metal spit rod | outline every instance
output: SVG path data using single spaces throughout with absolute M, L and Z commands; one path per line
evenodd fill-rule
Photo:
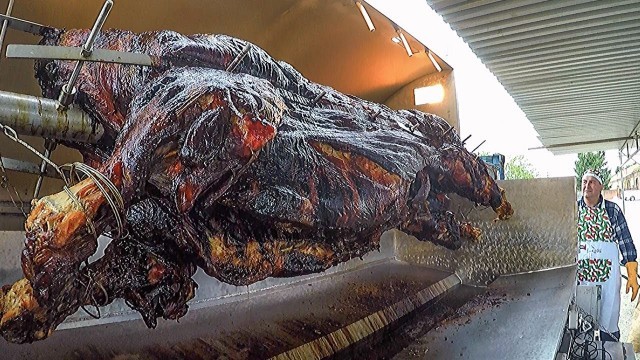
M 39 194 L 42 184 L 42 182 L 47 170 L 47 162 L 43 160 L 41 163 L 37 181 L 35 186 L 33 198 L 35 199 L 38 198 Z M 57 147 L 57 143 L 54 141 L 49 139 L 45 139 L 45 151 L 44 156 L 48 159 L 50 159 L 52 153 L 55 149 Z
M 107 0 L 104 4 L 84 45 L 81 51 L 81 55 L 84 57 L 89 57 L 93 51 L 93 46 L 98 33 L 101 29 L 113 5 L 113 0 Z M 78 61 L 75 66 L 68 83 L 63 87 L 58 100 L 61 107 L 66 108 L 72 103 L 76 92 L 75 85 L 81 69 L 85 61 Z
M 52 139 L 91 143 L 94 143 L 101 138 L 104 133 L 104 129 L 101 124 L 91 119 L 88 114 L 77 108 L 70 108 L 64 111 L 58 111 L 56 100 L 8 92 L 0 91 L 0 124 L 8 126 L 15 130 L 19 135 L 37 136 Z
M 0 49 L 2 49 L 2 47 L 6 33 L 8 26 L 8 21 L 4 20 L 2 22 L 2 28 L 0 32 Z M 10 0 L 7 8 L 6 15 L 10 17 L 12 10 L 14 2 L 14 0 Z

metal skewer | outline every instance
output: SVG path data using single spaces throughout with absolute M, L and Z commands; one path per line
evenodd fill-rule
M 471 151 L 471 153 L 473 153 L 482 145 L 487 141 L 485 140 L 482 141 L 482 142 Z
M 33 198 L 36 199 L 38 198 L 42 183 L 44 175 L 46 174 L 47 168 L 47 162 L 43 160 L 40 166 L 40 173 L 37 180 L 34 192 Z M 45 139 L 45 149 L 44 156 L 48 159 L 50 159 L 52 153 L 55 149 L 57 147 L 57 143 L 49 139 Z
M 248 53 L 251 47 L 251 43 L 246 43 L 243 49 L 234 59 L 228 66 L 225 70 L 229 72 L 233 72 L 235 69 Z
M 0 49 L 2 49 L 2 48 L 8 25 L 9 25 L 7 20 L 3 20 L 2 23 L 2 28 L 0 32 Z M 7 8 L 6 15 L 8 16 L 11 14 L 14 2 L 14 0 L 10 0 Z
M 88 37 L 81 51 L 81 55 L 85 58 L 91 56 L 96 37 L 98 33 L 101 29 L 113 5 L 113 0 L 106 0 Z M 58 99 L 59 104 L 62 109 L 66 109 L 71 104 L 76 93 L 75 84 L 85 61 L 77 61 L 68 83 L 62 87 L 62 90 Z
M 314 105 L 324 97 L 326 93 L 326 91 L 322 90 L 312 101 L 312 105 Z

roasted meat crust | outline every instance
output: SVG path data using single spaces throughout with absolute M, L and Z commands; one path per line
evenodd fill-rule
M 2 289 L 0 332 L 10 342 L 29 342 L 47 337 L 62 320 L 81 306 L 101 306 L 121 297 L 141 314 L 148 326 L 154 327 L 157 318 L 176 319 L 185 314 L 197 287 L 191 278 L 197 266 L 223 282 L 244 286 L 268 277 L 293 276 L 317 272 L 378 248 L 382 232 L 396 227 L 420 239 L 455 249 L 466 239 L 480 236 L 471 224 L 458 222 L 448 208 L 447 193 L 456 193 L 480 205 L 491 206 L 502 220 L 511 216 L 513 209 L 482 163 L 465 149 L 455 131 L 442 118 L 412 110 L 394 110 L 344 94 L 307 80 L 288 64 L 273 60 L 266 52 L 253 45 L 233 73 L 224 70 L 248 43 L 224 35 L 183 35 L 168 31 L 137 34 L 120 30 L 108 30 L 97 37 L 96 47 L 150 54 L 154 67 L 93 63 L 84 66 L 79 79 L 76 102 L 107 129 L 105 135 L 97 145 L 66 144 L 79 150 L 87 161 L 109 179 L 123 197 L 127 236 L 113 240 L 102 258 L 90 265 L 85 262 L 96 249 L 96 235 L 115 227 L 113 209 L 92 179 L 84 180 L 67 191 L 40 199 L 29 216 L 23 261 L 25 279 Z M 72 72 L 72 62 L 40 60 L 35 63 L 36 76 L 46 97 L 55 98 Z M 88 30 L 56 30 L 46 34 L 41 43 L 49 45 L 81 46 L 88 35 Z

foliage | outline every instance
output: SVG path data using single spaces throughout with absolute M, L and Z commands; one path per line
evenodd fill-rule
M 505 179 L 532 179 L 537 177 L 538 173 L 530 162 L 522 155 L 518 155 L 506 161 L 505 168 Z
M 581 188 L 582 176 L 587 169 L 595 169 L 600 171 L 600 174 L 603 181 L 604 189 L 610 189 L 611 172 L 607 165 L 605 158 L 605 152 L 601 151 L 595 152 L 579 153 L 578 158 L 575 163 L 576 185 L 578 191 Z

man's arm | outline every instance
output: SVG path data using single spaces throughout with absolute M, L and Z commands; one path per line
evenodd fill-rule
M 626 293 L 628 294 L 631 289 L 632 291 L 631 301 L 635 300 L 640 289 L 637 278 L 638 264 L 636 261 L 637 253 L 624 215 L 620 209 L 616 204 L 611 202 L 610 204 L 604 204 L 607 205 L 612 206 L 613 213 L 609 215 L 615 236 L 618 242 L 621 254 L 623 258 L 622 262 L 625 266 L 627 270 L 627 274 Z
M 636 261 L 637 257 L 637 252 L 624 215 L 618 206 L 614 203 L 610 203 L 612 206 L 611 222 L 616 240 L 617 240 L 622 258 L 622 264 L 625 264 L 630 261 Z

